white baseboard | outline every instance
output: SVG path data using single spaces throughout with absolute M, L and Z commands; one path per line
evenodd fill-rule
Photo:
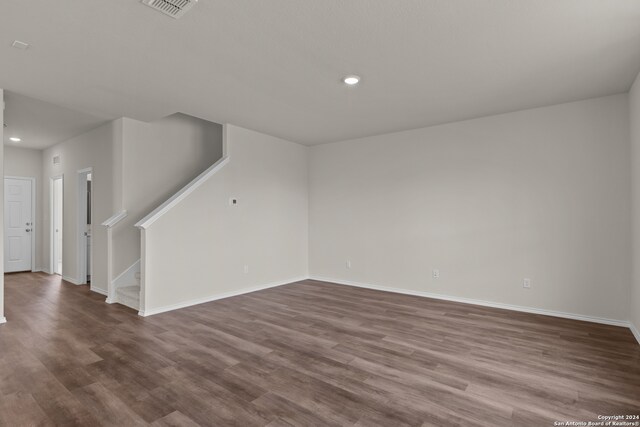
M 106 290 L 99 288 L 91 286 L 90 287 L 90 291 L 106 296 L 108 295 L 108 292 Z
M 635 338 L 638 342 L 640 345 L 640 330 L 631 322 L 629 322 L 629 327 L 631 331 Z
M 0 324 L 3 324 L 7 322 L 6 317 L 0 317 Z
M 62 279 L 75 285 L 81 285 L 84 283 L 82 283 L 76 279 L 69 276 L 64 276 L 63 274 Z
M 139 316 L 149 316 L 187 307 L 201 304 L 218 300 L 240 295 L 280 286 L 296 282 L 302 281 L 307 279 L 307 277 L 299 277 L 281 281 L 242 289 L 205 297 L 165 306 L 138 312 Z
M 430 298 L 449 301 L 509 310 L 578 320 L 630 328 L 630 323 L 626 321 L 596 317 L 550 310 L 515 305 L 451 296 L 420 291 L 386 287 L 336 279 L 319 277 L 309 277 L 312 280 L 327 282 L 335 284 L 364 288 L 382 291 Z

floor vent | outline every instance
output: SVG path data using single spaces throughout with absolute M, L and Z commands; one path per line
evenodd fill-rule
M 187 12 L 198 0 L 140 0 L 145 4 L 150 7 L 176 19 L 179 18 Z

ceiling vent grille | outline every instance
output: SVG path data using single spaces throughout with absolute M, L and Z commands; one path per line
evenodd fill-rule
M 198 0 L 141 0 L 142 2 L 150 7 L 176 19 L 179 18 L 187 12 Z

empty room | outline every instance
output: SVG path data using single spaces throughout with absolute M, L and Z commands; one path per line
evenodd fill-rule
M 640 426 L 640 0 L 1 0 L 0 5 L 0 165 L 3 169 L 0 296 L 0 426 L 282 426 Z

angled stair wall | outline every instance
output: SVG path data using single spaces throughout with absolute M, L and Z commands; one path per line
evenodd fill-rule
M 140 315 L 149 315 L 261 288 L 303 279 L 308 273 L 307 247 L 308 243 L 307 147 L 231 125 L 224 125 L 224 155 L 221 160 L 136 224 L 141 230 L 141 290 Z
M 108 228 L 109 232 L 110 255 L 109 259 L 110 287 L 108 302 L 119 302 L 117 288 L 139 286 L 135 283 L 120 283 L 114 278 L 126 276 L 134 266 L 139 265 L 141 251 L 140 244 L 140 232 L 134 225 L 137 221 L 218 160 L 222 155 L 222 125 L 217 124 L 178 113 L 154 122 L 148 123 L 126 118 L 121 119 L 122 136 L 114 142 L 113 158 L 114 168 L 114 204 L 126 211 L 126 215 Z M 132 306 L 130 298 L 126 298 L 129 303 L 124 305 Z M 125 300 L 124 294 L 120 299 Z

